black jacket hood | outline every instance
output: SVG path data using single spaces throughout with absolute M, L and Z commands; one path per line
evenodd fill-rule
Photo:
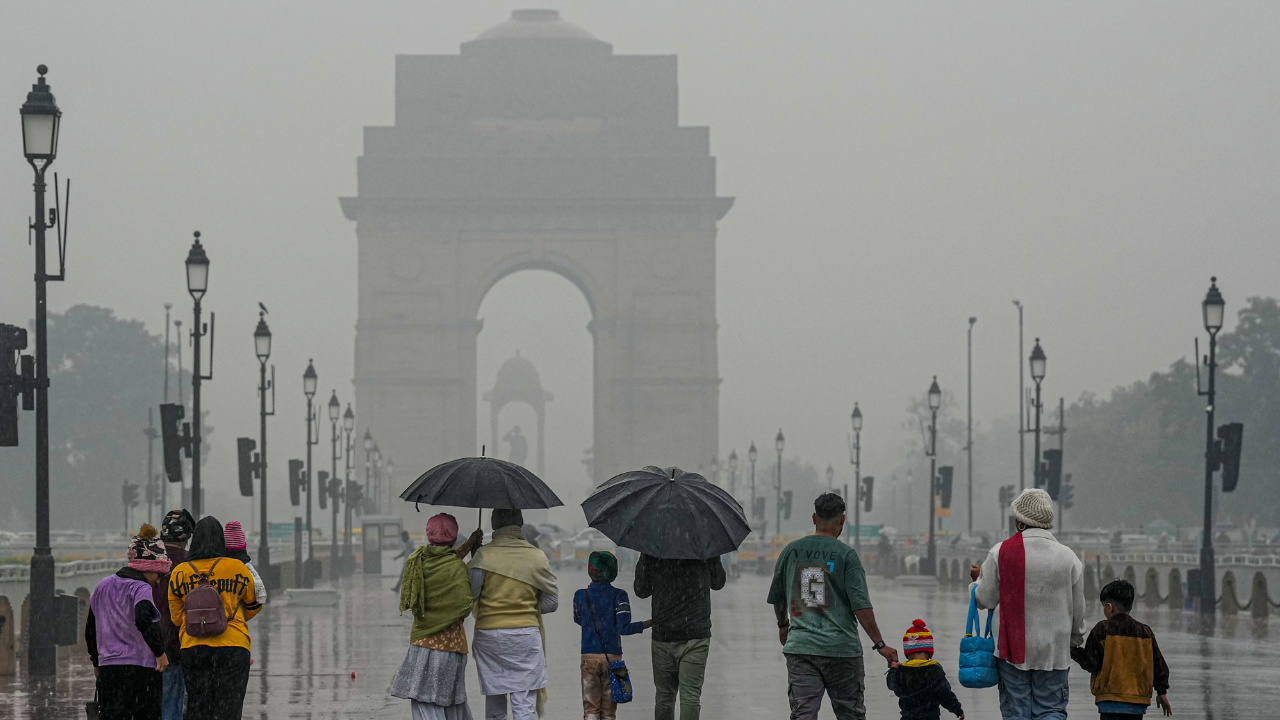
M 227 555 L 222 525 L 214 516 L 207 516 L 197 521 L 191 541 L 187 560 L 196 560 L 223 557 Z

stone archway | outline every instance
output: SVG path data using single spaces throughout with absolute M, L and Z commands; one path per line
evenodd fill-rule
M 1184 603 L 1184 596 L 1182 584 L 1182 577 L 1179 569 L 1175 567 L 1170 570 L 1168 580 L 1168 606 L 1170 609 L 1179 610 L 1183 609 Z
M 1270 610 L 1270 603 L 1267 591 L 1267 583 L 1265 575 L 1261 571 L 1257 571 L 1254 576 L 1252 582 L 1250 605 L 1251 611 L 1251 616 L 1256 619 L 1268 618 Z
M 487 291 L 505 276 L 526 269 L 550 270 L 578 286 L 590 305 L 594 350 L 593 477 L 597 482 L 626 469 L 651 464 L 693 467 L 718 454 L 718 369 L 715 288 L 716 225 L 734 201 L 717 195 L 708 129 L 678 125 L 676 60 L 673 56 L 616 56 L 609 45 L 549 11 L 527 10 L 464 44 L 459 55 L 396 57 L 396 125 L 365 128 L 364 155 L 358 160 L 359 195 L 341 199 L 344 215 L 357 223 L 359 278 L 355 358 L 356 423 L 373 428 L 383 449 L 412 474 L 454 457 L 477 454 L 477 312 Z
M 1161 602 L 1159 587 L 1159 571 L 1154 567 L 1149 567 L 1145 575 L 1143 598 L 1145 606 L 1149 608 L 1156 608 L 1160 606 Z

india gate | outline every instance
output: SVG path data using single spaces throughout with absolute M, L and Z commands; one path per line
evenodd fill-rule
M 488 290 L 509 274 L 528 269 L 550 270 L 573 282 L 588 302 L 594 350 L 594 479 L 597 483 L 621 471 L 652 464 L 698 468 L 718 456 L 718 374 L 715 266 L 717 223 L 730 209 L 734 199 L 716 196 L 716 163 L 709 150 L 709 128 L 679 126 L 677 60 L 674 55 L 619 55 L 605 42 L 548 10 L 524 10 L 465 43 L 457 55 L 401 55 L 395 59 L 395 125 L 364 128 L 357 196 L 340 199 L 345 216 L 356 223 L 358 246 L 358 308 L 354 377 L 358 425 L 372 427 L 382 449 L 404 469 L 401 486 L 440 461 L 480 453 L 477 368 L 478 311 Z

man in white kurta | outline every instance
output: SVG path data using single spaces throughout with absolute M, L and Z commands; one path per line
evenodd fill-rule
M 975 577 L 977 605 L 983 609 L 999 608 L 996 656 L 1001 679 L 1000 690 L 1001 713 L 1005 720 L 1065 720 L 1068 697 L 1067 673 L 1071 665 L 1070 648 L 1083 644 L 1085 623 L 1082 564 L 1071 549 L 1059 543 L 1050 531 L 1054 516 L 1052 501 L 1044 489 L 1026 489 L 1011 505 L 1018 533 L 993 547 Z
M 469 566 L 469 578 L 474 599 L 475 635 L 472 647 L 482 693 L 486 696 L 485 720 L 505 720 L 509 698 L 514 720 L 531 720 L 541 714 L 545 704 L 547 679 L 541 615 L 555 611 L 559 607 L 556 580 L 546 555 L 526 541 L 522 531 L 523 519 L 519 510 L 494 509 L 492 516 L 493 535 L 491 543 L 477 550 Z

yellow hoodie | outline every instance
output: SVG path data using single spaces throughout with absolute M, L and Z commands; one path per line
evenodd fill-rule
M 179 630 L 182 649 L 200 645 L 215 647 L 239 647 L 250 650 L 250 640 L 247 622 L 263 608 L 257 599 L 252 575 L 244 563 L 233 558 L 223 557 L 195 560 L 181 563 L 171 571 L 168 598 L 172 620 Z M 212 567 L 211 581 L 222 597 L 224 610 L 228 618 L 227 628 L 222 634 L 212 637 L 192 637 L 186 634 L 184 599 L 187 593 L 197 585 L 196 575 L 209 572 Z

